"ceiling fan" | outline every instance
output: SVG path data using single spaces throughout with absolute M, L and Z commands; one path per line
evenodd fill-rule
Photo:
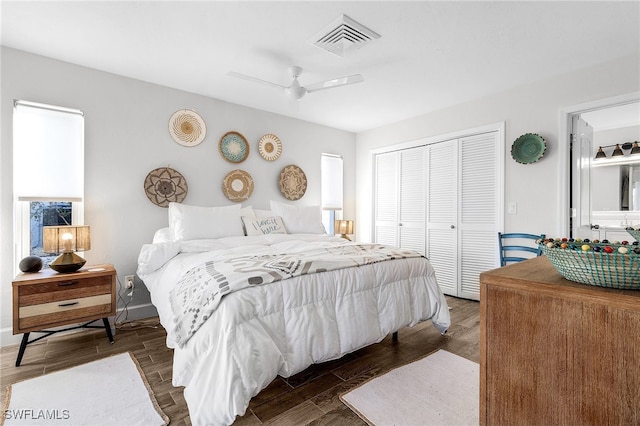
M 358 74 L 332 79 L 304 86 L 299 85 L 298 78 L 301 74 L 303 70 L 300 66 L 293 66 L 289 69 L 293 80 L 289 86 L 285 86 L 258 78 L 235 72 L 229 72 L 228 75 L 234 77 L 278 88 L 283 89 L 286 95 L 295 100 L 300 100 L 305 94 L 327 89 L 336 88 L 342 86 L 363 82 L 364 78 L 362 75 Z

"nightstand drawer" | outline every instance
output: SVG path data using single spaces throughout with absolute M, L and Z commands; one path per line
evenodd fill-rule
M 51 302 L 56 302 L 99 295 L 110 295 L 112 290 L 112 279 L 109 275 L 87 279 L 70 279 L 57 282 L 40 283 L 22 286 L 19 289 L 19 295 L 18 302 L 20 308 L 33 305 L 40 305 Z
M 94 296 L 63 300 L 47 303 L 25 306 L 19 308 L 19 325 L 20 329 L 28 329 L 34 327 L 45 327 L 62 322 L 70 322 L 97 315 L 108 315 L 112 312 L 111 294 L 102 294 Z

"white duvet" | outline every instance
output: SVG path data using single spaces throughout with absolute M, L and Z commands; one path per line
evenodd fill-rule
M 288 377 L 303 370 L 312 364 L 335 359 L 360 348 L 379 341 L 401 328 L 429 319 L 441 333 L 451 325 L 446 299 L 438 287 L 432 266 L 426 258 L 397 259 L 378 263 L 302 276 L 248 288 L 226 295 L 214 313 L 182 348 L 176 346 L 169 292 L 185 272 L 203 262 L 226 257 L 231 253 L 255 255 L 293 253 L 314 246 L 350 244 L 346 239 L 324 235 L 299 234 L 295 235 L 268 235 L 146 244 L 140 252 L 138 274 L 148 288 L 162 324 L 167 331 L 167 346 L 174 348 L 173 386 L 185 386 L 184 394 L 193 425 L 224 425 L 233 423 L 236 416 L 244 414 L 251 398 L 264 388 L 278 375 Z

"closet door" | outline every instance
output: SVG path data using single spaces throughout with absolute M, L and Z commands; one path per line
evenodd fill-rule
M 383 244 L 398 246 L 398 199 L 399 195 L 398 180 L 399 158 L 398 151 L 374 155 L 374 162 L 374 241 Z
M 374 196 L 375 212 L 375 242 L 415 250 L 425 255 L 425 216 L 426 194 L 425 169 L 426 151 L 424 147 L 419 147 L 399 151 L 375 155 L 375 192 Z
M 457 295 L 466 298 L 479 299 L 479 273 L 498 267 L 496 254 L 498 250 L 497 233 L 499 226 L 499 199 L 502 193 L 500 186 L 498 142 L 497 131 L 460 138 L 459 143 L 460 179 L 458 231 L 460 283 Z
M 435 270 L 439 286 L 445 294 L 458 296 L 458 245 L 457 241 L 458 203 L 458 139 L 428 145 L 427 190 L 427 255 Z
M 425 242 L 426 234 L 425 230 L 426 186 L 426 147 L 419 147 L 400 151 L 399 190 L 399 247 L 414 250 L 425 256 Z
M 428 165 L 427 256 L 434 267 L 439 285 L 445 294 L 479 300 L 479 273 L 497 267 L 497 234 L 499 226 L 499 201 L 501 192 L 500 171 L 498 146 L 499 140 L 497 132 L 489 132 L 430 145 Z

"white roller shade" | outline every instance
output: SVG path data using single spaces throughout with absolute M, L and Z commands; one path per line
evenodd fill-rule
M 22 201 L 82 201 L 84 189 L 84 117 L 81 111 L 53 106 L 22 101 L 15 101 L 13 121 L 14 181 L 14 194 Z
M 321 159 L 321 186 L 322 208 L 325 210 L 342 210 L 343 206 L 343 157 L 330 154 L 322 154 Z

